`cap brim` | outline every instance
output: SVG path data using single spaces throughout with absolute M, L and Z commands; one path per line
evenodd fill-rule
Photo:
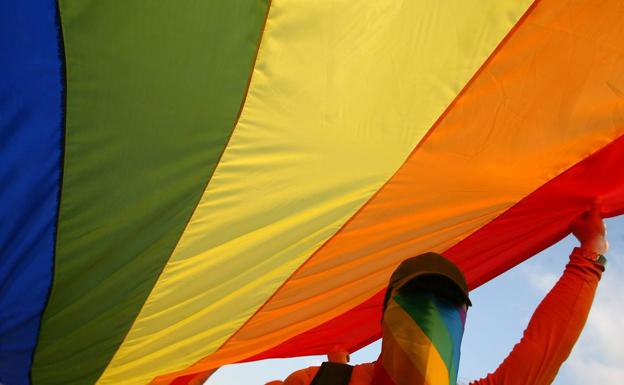
M 456 283 L 452 276 L 436 271 L 420 271 L 415 273 L 414 273 L 407 276 L 392 285 L 394 289 L 399 289 L 403 286 L 408 283 L 424 276 L 438 276 L 446 278 L 456 289 L 456 292 L 460 299 L 469 306 L 473 306 L 469 298 L 468 294 L 460 285 Z

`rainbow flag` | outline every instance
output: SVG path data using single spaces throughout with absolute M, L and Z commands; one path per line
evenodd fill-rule
M 381 335 L 379 319 L 388 278 L 401 261 L 429 250 L 445 255 L 462 270 L 471 289 L 495 277 L 566 235 L 569 223 L 588 209 L 593 199 L 602 198 L 603 217 L 624 213 L 624 47 L 624 7 L 621 0 L 466 0 L 432 1 L 267 0 L 175 1 L 121 0 L 0 0 L 0 317 L 0 383 L 15 385 L 175 385 L 199 382 L 221 365 L 252 360 L 326 353 L 336 345 L 353 352 Z
M 397 294 L 389 303 L 384 315 L 383 326 L 383 345 L 380 364 L 387 375 L 385 380 L 380 380 L 380 385 L 450 385 L 456 383 L 460 356 L 460 348 L 466 316 L 466 310 L 426 294 L 412 294 L 408 296 Z

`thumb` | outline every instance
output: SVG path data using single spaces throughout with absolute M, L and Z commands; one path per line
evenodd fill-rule
M 591 206 L 588 215 L 588 220 L 592 221 L 593 222 L 602 220 L 601 215 L 601 203 L 598 201 L 594 201 Z
M 574 220 L 573 220 L 571 224 L 570 225 L 570 230 L 574 233 L 578 232 L 584 225 L 585 224 L 585 220 L 578 218 Z

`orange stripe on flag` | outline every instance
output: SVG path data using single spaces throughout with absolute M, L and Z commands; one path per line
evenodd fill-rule
M 186 370 L 161 378 L 165 381 L 183 373 L 197 372 L 256 353 L 259 345 L 272 346 L 313 328 L 361 304 L 384 287 L 391 272 L 400 261 L 428 250 L 443 252 L 472 234 L 571 166 L 586 158 L 624 133 L 624 117 L 620 93 L 613 91 L 624 89 L 624 28 L 620 22 L 624 16 L 623 5 L 614 0 L 604 2 L 544 0 L 538 3 L 522 24 L 491 59 L 443 118 L 425 142 L 421 144 L 389 182 L 329 241 L 310 258 L 249 321 L 219 351 Z

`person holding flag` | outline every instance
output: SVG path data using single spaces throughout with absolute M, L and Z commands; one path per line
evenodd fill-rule
M 464 275 L 452 262 L 439 254 L 430 252 L 403 261 L 391 276 L 385 297 L 381 321 L 382 327 L 382 349 L 379 357 L 375 362 L 352 366 L 348 365 L 348 353 L 337 346 L 328 356 L 328 362 L 295 372 L 282 381 L 273 381 L 266 385 L 453 385 L 457 383 L 461 344 L 467 312 L 471 304 Z M 593 301 L 595 292 L 606 262 L 604 255 L 607 251 L 606 228 L 601 218 L 599 204 L 593 204 L 587 216 L 571 224 L 571 230 L 580 242 L 580 246 L 574 249 L 562 275 L 534 312 L 521 340 L 497 369 L 482 379 L 471 382 L 471 385 L 544 385 L 552 383 L 559 369 L 571 352 L 583 328 Z

